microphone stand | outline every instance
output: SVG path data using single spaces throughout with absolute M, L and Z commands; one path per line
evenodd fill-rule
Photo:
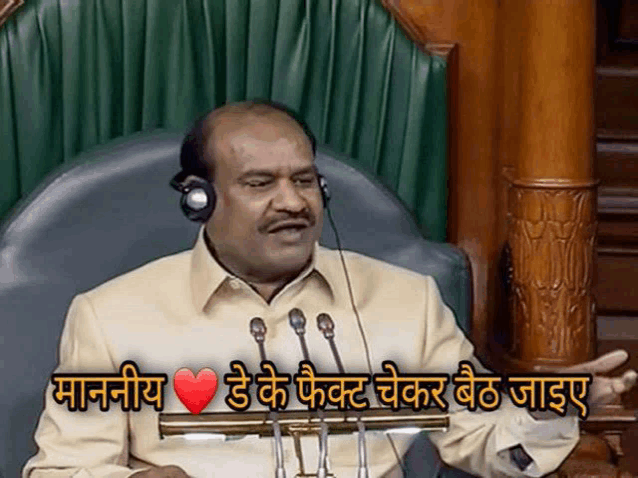
M 285 469 L 283 465 L 283 444 L 280 425 L 278 419 L 278 414 L 275 412 L 271 412 L 270 417 L 272 421 L 274 439 L 275 441 L 276 476 L 276 478 L 286 478 Z M 250 331 L 258 345 L 261 360 L 262 362 L 267 361 L 264 343 L 267 329 L 263 320 L 263 319 L 256 317 L 250 321 Z
M 317 478 L 326 478 L 328 475 L 327 467 L 328 443 L 328 425 L 325 423 L 323 410 L 319 409 L 316 413 L 320 419 L 319 452 L 318 468 L 316 474 Z M 309 355 L 305 339 L 305 328 L 306 320 L 302 311 L 296 307 L 289 311 L 289 323 L 299 338 L 302 353 L 304 360 L 310 362 Z
M 334 323 L 330 316 L 326 313 L 322 313 L 317 316 L 317 324 L 318 328 L 329 343 L 333 356 L 340 374 L 345 374 L 345 370 L 341 361 L 334 339 Z M 365 439 L 365 426 L 359 417 L 357 417 L 358 439 L 358 458 L 359 464 L 357 472 L 357 478 L 368 478 L 369 476 Z

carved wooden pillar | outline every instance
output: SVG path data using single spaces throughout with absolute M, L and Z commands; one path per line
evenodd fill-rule
M 509 354 L 517 368 L 529 370 L 539 366 L 552 366 L 578 363 L 591 358 L 595 351 L 595 307 L 592 289 L 596 230 L 596 185 L 593 174 L 594 132 L 595 5 L 592 0 L 572 1 L 534 0 L 521 2 L 521 46 L 519 143 L 508 195 L 508 238 L 511 254 L 510 308 L 513 324 Z

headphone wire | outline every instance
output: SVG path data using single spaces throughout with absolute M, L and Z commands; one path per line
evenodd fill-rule
M 352 287 L 339 235 L 329 207 L 326 205 L 326 210 L 328 219 L 335 236 L 337 247 L 344 272 L 346 280 L 349 296 L 353 311 L 355 315 L 360 334 L 362 339 L 365 351 L 368 369 L 372 377 L 373 371 L 370 356 L 370 352 L 366 336 L 362 324 L 360 316 L 355 303 Z M 385 434 L 390 443 L 397 462 L 401 469 L 403 477 L 407 476 L 406 468 L 400 457 L 396 446 L 393 439 L 389 434 Z

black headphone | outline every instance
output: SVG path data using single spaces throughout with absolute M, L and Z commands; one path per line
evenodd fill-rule
M 185 171 L 180 171 L 171 181 L 169 185 L 181 193 L 180 205 L 183 212 L 189 220 L 197 222 L 206 222 L 211 216 L 214 210 L 216 202 L 216 194 L 213 186 L 208 180 Z M 330 198 L 330 194 L 326 180 L 321 174 L 317 174 L 317 178 L 321 192 L 323 207 L 327 209 Z
M 180 162 L 182 169 L 170 182 L 171 186 L 182 194 L 180 202 L 181 209 L 188 219 L 197 222 L 206 222 L 211 216 L 214 210 L 216 202 L 216 194 L 212 183 L 205 178 L 209 176 L 208 170 L 203 161 L 205 147 L 204 126 L 208 114 L 199 117 L 185 137 L 182 144 L 180 154 Z M 266 100 L 252 100 L 252 105 L 264 105 L 283 112 L 295 121 L 302 129 L 311 143 L 313 155 L 316 156 L 316 138 L 307 124 L 297 113 L 283 104 Z M 327 208 L 330 198 L 330 193 L 325 178 L 317 172 L 317 179 L 321 191 L 323 207 Z

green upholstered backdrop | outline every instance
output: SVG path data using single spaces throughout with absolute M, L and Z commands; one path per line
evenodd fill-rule
M 159 127 L 183 129 L 200 114 L 224 102 L 260 97 L 280 101 L 299 111 L 317 134 L 319 141 L 353 157 L 361 166 L 377 174 L 415 214 L 427 238 L 445 240 L 447 183 L 446 148 L 446 61 L 421 53 L 376 0 L 28 0 L 0 31 L 0 218 L 54 167 L 90 147 L 116 137 Z

